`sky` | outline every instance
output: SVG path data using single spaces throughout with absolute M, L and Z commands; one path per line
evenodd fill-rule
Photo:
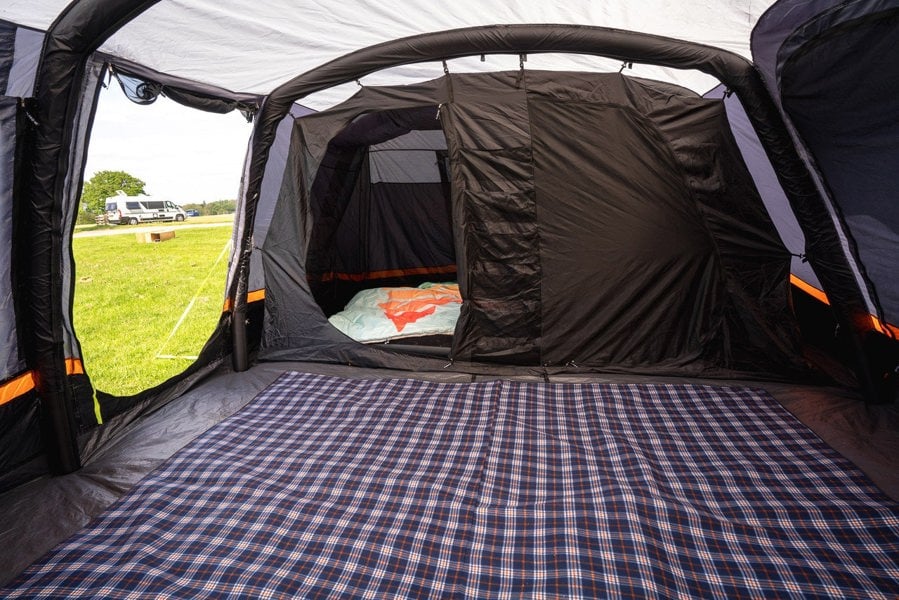
M 144 181 L 147 194 L 181 204 L 198 203 L 237 198 L 246 150 L 252 127 L 237 110 L 224 115 L 203 112 L 182 106 L 161 96 L 151 105 L 139 105 L 128 100 L 114 79 L 107 89 L 102 90 L 89 145 L 85 175 L 86 182 L 97 172 L 105 170 L 124 171 Z

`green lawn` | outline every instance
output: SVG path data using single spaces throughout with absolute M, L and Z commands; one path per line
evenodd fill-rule
M 156 243 L 138 243 L 135 233 L 146 227 L 121 228 L 128 233 L 95 237 L 77 237 L 72 241 L 76 266 L 76 287 L 74 301 L 74 326 L 82 346 L 85 368 L 96 388 L 117 395 L 132 394 L 157 384 L 182 371 L 190 364 L 208 338 L 222 313 L 224 286 L 229 255 L 230 227 L 188 228 L 175 226 L 176 238 Z

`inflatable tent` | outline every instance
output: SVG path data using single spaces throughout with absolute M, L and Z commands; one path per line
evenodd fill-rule
M 0 8 L 3 166 L 5 297 L 3 327 L 2 475 L 9 503 L 47 517 L 9 568 L 13 575 L 135 483 L 134 453 L 120 449 L 168 426 L 163 458 L 248 400 L 285 370 L 313 372 L 294 393 L 314 398 L 387 398 L 376 380 L 437 381 L 448 398 L 529 398 L 532 392 L 575 407 L 584 390 L 565 395 L 554 383 L 590 386 L 605 380 L 653 386 L 715 377 L 721 386 L 751 379 L 779 389 L 781 405 L 804 389 L 792 412 L 857 464 L 843 465 L 865 498 L 876 497 L 877 510 L 857 517 L 879 533 L 872 544 L 884 550 L 859 567 L 888 574 L 862 582 L 867 594 L 888 590 L 897 537 L 895 505 L 851 469 L 861 468 L 886 489 L 895 444 L 896 332 L 899 310 L 894 160 L 899 142 L 893 70 L 898 6 L 891 2 L 780 2 L 765 8 L 678 6 L 640 7 L 456 5 L 425 12 L 405 3 L 343 3 L 326 11 L 314 3 L 78 0 L 70 4 L 45 0 Z M 97 91 L 110 72 L 142 103 L 161 94 L 199 110 L 241 110 L 255 120 L 242 186 L 222 318 L 198 361 L 182 375 L 135 397 L 117 398 L 93 390 L 70 313 L 75 268 L 69 251 Z M 357 298 L 377 288 L 376 309 L 399 331 L 455 306 L 459 317 L 438 334 L 362 343 L 335 325 Z M 857 431 L 875 431 L 876 449 L 865 454 L 857 438 L 826 426 L 815 410 L 855 393 L 868 401 L 848 409 L 881 425 L 857 423 Z M 55 491 L 76 499 L 82 517 L 65 520 L 49 500 Z M 458 282 L 458 296 L 438 296 L 433 283 Z M 845 387 L 825 392 L 803 386 L 836 378 Z M 470 582 L 466 594 L 490 594 L 490 582 Z M 451 573 L 420 580 L 439 590 Z M 357 577 L 371 567 L 352 563 L 343 576 Z M 129 493 L 115 505 L 127 513 L 135 497 Z M 599 448 L 611 438 L 587 437 L 583 444 Z M 684 577 L 681 592 L 704 579 Z M 765 401 L 738 394 L 738 404 Z M 184 422 L 202 404 L 203 417 Z M 362 85 L 348 100 L 342 89 Z

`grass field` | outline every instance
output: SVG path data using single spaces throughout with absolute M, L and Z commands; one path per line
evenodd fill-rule
M 96 388 L 117 395 L 132 394 L 157 384 L 184 370 L 198 353 L 216 325 L 222 312 L 224 285 L 229 254 L 231 227 L 193 228 L 173 225 L 176 238 L 159 243 L 138 243 L 134 234 L 142 227 L 122 227 L 110 232 L 117 234 L 92 237 L 75 236 L 73 245 L 76 268 L 76 287 L 74 299 L 74 326 L 81 343 L 85 367 Z

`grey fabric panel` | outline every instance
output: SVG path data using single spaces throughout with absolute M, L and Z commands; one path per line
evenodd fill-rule
M 5 94 L 8 88 L 9 74 L 13 64 L 15 45 L 16 26 L 12 24 L 0 20 L 0 94 Z
M 442 131 L 438 129 L 432 130 L 415 130 L 401 136 L 377 144 L 373 144 L 371 148 L 376 151 L 389 150 L 445 150 L 447 147 L 445 137 Z
M 719 86 L 703 96 L 707 98 L 723 98 L 730 126 L 740 152 L 758 191 L 785 247 L 794 255 L 791 260 L 791 272 L 807 283 L 821 290 L 821 285 L 810 264 L 801 257 L 805 250 L 805 237 L 779 182 L 772 165 L 747 117 L 742 105 L 735 95 L 724 96 L 725 86 Z
M 423 150 L 389 150 L 379 151 L 372 147 L 369 156 L 371 173 L 370 178 L 372 184 L 383 183 L 408 183 L 412 184 L 427 183 L 441 183 L 437 154 L 433 151 Z
M 11 282 L 13 195 L 13 177 L 15 161 L 17 98 L 0 97 L 0 381 L 4 381 L 24 370 L 25 365 L 19 354 L 17 339 L 16 317 Z
M 280 191 L 288 157 L 294 119 L 314 112 L 300 105 L 294 105 L 289 115 L 285 117 L 279 126 L 270 153 L 260 191 L 260 197 L 256 211 L 253 233 L 255 245 L 259 247 L 265 242 L 276 204 Z M 254 251 L 251 262 L 249 284 L 249 291 L 263 289 L 266 285 L 261 260 L 258 252 Z
M 751 42 L 753 63 L 762 74 L 769 88 L 773 90 L 777 89 L 775 72 L 777 60 L 776 56 L 784 41 L 796 28 L 819 13 L 826 11 L 834 6 L 834 0 L 780 0 L 767 10 L 758 21 L 752 31 Z
M 16 33 L 14 59 L 9 73 L 7 89 L 7 96 L 29 97 L 33 94 L 34 80 L 42 48 L 44 37 L 43 33 L 21 27 Z
M 370 145 L 369 156 L 371 175 L 371 183 L 441 183 L 441 178 L 435 150 L 446 150 L 446 141 L 443 132 L 439 130 L 413 130 L 408 133 L 382 143 Z
M 899 45 L 896 40 L 899 29 L 899 2 L 893 2 L 893 9 L 870 17 L 861 9 L 823 17 L 797 31 L 787 41 L 778 57 L 781 101 L 818 165 L 825 181 L 848 226 L 867 276 L 873 284 L 872 295 L 888 322 L 899 323 L 899 204 L 895 200 L 899 182 L 899 171 L 893 165 L 899 164 L 899 96 L 896 92 L 899 81 Z
M 67 358 L 81 358 L 81 351 L 72 320 L 73 295 L 75 291 L 75 266 L 72 251 L 72 236 L 83 184 L 89 131 L 92 122 L 98 93 L 100 89 L 103 64 L 92 60 L 88 60 L 81 89 L 82 98 L 72 134 L 70 151 L 68 155 L 69 161 L 63 194 L 61 231 L 63 236 L 63 247 L 69 249 L 60 258 L 62 263 L 60 271 L 63 280 L 62 291 L 64 351 Z

